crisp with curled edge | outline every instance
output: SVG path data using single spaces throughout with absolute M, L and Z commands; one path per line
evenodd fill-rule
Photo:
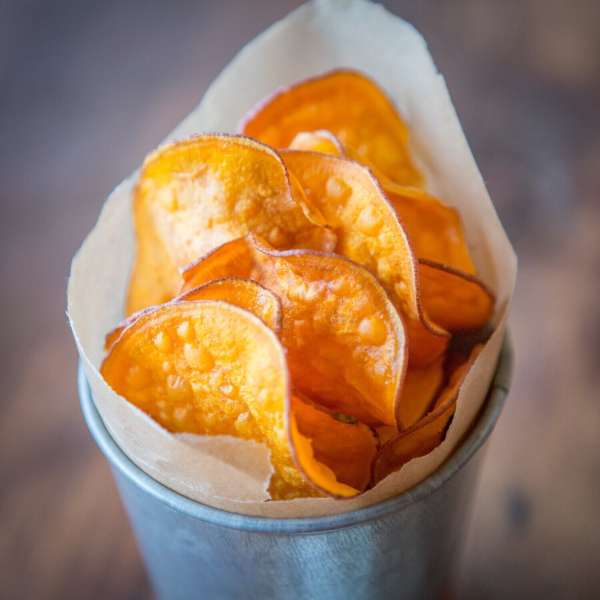
M 180 286 L 179 269 L 203 254 L 225 242 L 253 231 L 263 236 L 274 246 L 280 248 L 302 247 L 328 250 L 332 247 L 331 234 L 327 229 L 316 226 L 307 219 L 301 207 L 294 198 L 287 170 L 279 155 L 268 146 L 241 136 L 219 135 L 204 135 L 166 145 L 158 149 L 145 160 L 134 193 L 134 220 L 137 242 L 136 258 L 129 288 L 127 307 L 128 314 L 172 298 Z
M 221 300 L 250 311 L 257 316 L 269 327 L 279 334 L 281 327 L 281 304 L 278 297 L 268 290 L 254 281 L 233 277 L 227 277 L 220 279 L 213 279 L 208 283 L 186 291 L 173 299 L 171 303 L 184 301 L 207 300 Z M 126 318 L 105 337 L 105 349 L 109 350 L 125 329 L 143 315 L 156 310 L 159 306 L 152 306 L 135 313 Z
M 341 256 L 307 250 L 277 251 L 252 235 L 229 243 L 185 270 L 183 291 L 205 284 L 218 267 L 220 276 L 228 276 L 229 271 L 255 280 L 279 297 L 282 304 L 282 320 L 281 339 L 288 352 L 287 356 L 295 387 L 307 395 L 317 398 L 324 406 L 353 416 L 369 424 L 380 423 L 396 425 L 399 393 L 404 375 L 407 356 L 403 325 L 396 310 L 376 278 L 364 268 Z M 243 264 L 247 270 L 241 275 L 239 267 Z M 224 256 L 230 256 L 229 266 L 225 263 Z
M 112 347 L 102 366 L 102 375 L 113 389 L 150 415 L 168 431 L 217 435 L 232 435 L 265 443 L 270 448 L 275 474 L 271 485 L 272 497 L 280 499 L 324 493 L 344 497 L 356 495 L 370 483 L 372 463 L 378 447 L 377 438 L 366 425 L 336 419 L 334 415 L 299 398 L 292 398 L 284 349 L 275 334 L 251 313 L 224 302 L 203 300 L 169 303 L 143 314 L 127 327 Z M 337 440 L 337 445 L 331 446 L 331 439 Z
M 391 473 L 398 470 L 411 459 L 427 454 L 439 445 L 443 440 L 448 427 L 456 409 L 458 395 L 470 368 L 483 346 L 477 345 L 472 350 L 469 356 L 456 364 L 447 366 L 450 374 L 447 384 L 437 396 L 429 412 L 408 428 L 398 434 L 392 436 L 381 448 L 376 459 L 374 472 L 375 482 L 380 481 Z
M 424 190 L 424 179 L 411 158 L 408 128 L 382 90 L 359 72 L 341 70 L 301 82 L 260 105 L 244 122 L 244 136 L 201 135 L 162 147 L 146 159 L 135 189 L 133 206 L 137 251 L 126 307 L 129 317 L 106 336 L 102 375 L 111 387 L 171 432 L 231 435 L 264 443 L 269 449 L 274 470 L 269 490 L 273 500 L 322 495 L 348 499 L 365 491 L 412 459 L 428 453 L 443 441 L 461 386 L 480 348 L 470 343 L 470 356 L 458 360 L 453 336 L 482 331 L 493 314 L 495 296 L 478 280 L 458 211 Z
M 351 160 L 313 152 L 287 150 L 282 152 L 286 165 L 300 182 L 311 202 L 317 206 L 337 236 L 336 252 L 364 266 L 375 274 L 390 296 L 406 323 L 409 340 L 409 360 L 413 366 L 422 366 L 428 364 L 443 354 L 449 339 L 448 333 L 427 318 L 421 307 L 416 260 L 409 243 L 408 237 L 395 212 L 377 181 L 367 168 Z
M 409 130 L 390 99 L 376 84 L 363 74 L 352 70 L 336 70 L 294 85 L 276 93 L 249 113 L 240 128 L 243 133 L 277 148 L 288 148 L 299 133 L 326 129 L 339 140 L 351 158 L 374 167 L 392 181 L 408 185 L 420 185 L 424 179 L 412 162 L 408 145 Z

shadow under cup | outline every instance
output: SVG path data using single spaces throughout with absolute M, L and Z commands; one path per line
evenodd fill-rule
M 405 599 L 439 597 L 449 585 L 455 568 L 485 444 L 501 412 L 508 392 L 512 370 L 512 349 L 507 336 L 485 403 L 474 426 L 449 459 L 434 473 L 418 485 L 398 496 L 359 510 L 328 517 L 285 519 L 254 517 L 227 512 L 198 503 L 167 488 L 139 469 L 112 440 L 94 404 L 83 369 L 79 368 L 78 385 L 83 413 L 91 434 L 109 462 L 132 525 L 150 578 L 157 596 L 166 599 L 204 598 L 209 599 L 377 599 L 384 598 Z

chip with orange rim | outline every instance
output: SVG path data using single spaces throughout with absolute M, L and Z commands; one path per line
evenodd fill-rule
M 411 188 L 394 185 L 384 185 L 384 190 L 406 231 L 417 259 L 430 260 L 448 265 L 469 274 L 475 274 L 475 267 L 469 252 L 461 219 L 457 210 L 442 203 L 439 199 L 417 188 Z
M 405 334 L 401 319 L 386 293 L 371 273 L 351 261 L 340 256 L 303 250 L 275 251 L 256 244 L 256 259 L 260 270 L 259 281 L 281 299 L 283 316 L 281 338 L 288 352 L 288 362 L 295 387 L 317 401 L 333 410 L 348 414 L 370 424 L 380 422 L 396 426 L 399 395 L 407 361 Z
M 448 206 L 432 195 L 417 187 L 400 185 L 391 180 L 373 166 L 363 162 L 369 167 L 380 184 L 398 216 L 407 234 L 416 257 L 445 264 L 469 274 L 475 274 L 475 268 L 469 252 L 461 219 L 457 210 Z M 290 145 L 290 149 L 318 152 L 340 157 L 346 156 L 346 152 L 340 141 L 332 134 L 325 130 L 298 133 Z M 324 219 L 320 224 L 327 224 Z
M 184 290 L 206 283 L 206 279 L 214 272 L 213 261 L 218 261 L 224 275 L 228 270 L 222 259 L 229 254 L 232 260 L 231 269 L 236 271 L 241 263 L 247 266 L 244 276 L 253 278 L 279 297 L 282 304 L 282 321 L 281 338 L 288 352 L 288 361 L 295 386 L 310 397 L 333 410 L 349 414 L 369 424 L 380 422 L 396 426 L 398 398 L 407 362 L 406 341 L 402 322 L 394 306 L 374 276 L 361 266 L 341 256 L 308 250 L 277 251 L 251 235 L 243 240 L 231 242 L 222 249 L 191 266 L 183 272 Z M 254 261 L 236 258 L 243 248 Z
M 442 443 L 444 439 L 451 420 L 456 409 L 457 399 L 464 381 L 483 346 L 478 344 L 472 350 L 467 358 L 459 362 L 451 370 L 448 382 L 438 395 L 431 410 L 412 426 L 393 437 L 381 446 L 374 467 L 374 482 L 380 481 L 390 474 L 398 470 L 408 462 L 414 458 L 426 455 Z
M 101 373 L 114 390 L 148 414 L 169 431 L 214 435 L 223 434 L 266 442 L 271 450 L 274 467 L 291 485 L 301 485 L 305 478 L 294 468 L 286 433 L 289 398 L 289 379 L 284 351 L 275 334 L 261 321 L 249 312 L 224 302 L 210 301 L 169 303 L 140 316 L 114 343 L 101 367 Z
M 298 466 L 305 474 L 312 484 L 325 493 L 339 497 L 352 497 L 365 490 L 371 482 L 373 462 L 377 453 L 378 440 L 370 428 L 347 415 L 331 412 L 301 396 L 295 394 L 292 399 L 292 417 L 290 425 L 290 433 Z
M 281 305 L 279 299 L 271 292 L 256 282 L 250 280 L 233 277 L 212 280 L 208 283 L 189 290 L 174 298 L 171 302 L 206 300 L 221 300 L 247 310 L 258 317 L 275 332 L 279 333 L 281 326 Z M 131 325 L 142 315 L 157 309 L 156 305 L 133 314 L 126 318 L 105 337 L 105 350 L 109 349 L 127 327 Z
M 419 260 L 419 274 L 422 303 L 429 317 L 444 328 L 454 333 L 475 331 L 480 329 L 486 325 L 492 317 L 495 301 L 493 294 L 479 279 L 472 275 L 462 272 L 447 265 L 440 264 L 433 261 Z
M 421 308 L 417 264 L 406 233 L 381 188 L 367 168 L 353 161 L 319 153 L 287 150 L 282 152 L 285 163 L 301 184 L 307 197 L 320 211 L 337 236 L 336 252 L 364 266 L 374 273 L 390 294 L 392 299 L 405 320 L 409 342 L 409 358 L 411 366 L 425 366 L 443 354 L 449 339 L 449 334 L 442 328 L 431 322 Z
M 335 70 L 304 81 L 276 93 L 248 114 L 241 126 L 242 132 L 277 148 L 288 148 L 298 133 L 326 129 L 339 139 L 349 156 L 366 164 L 374 166 L 392 181 L 406 185 L 422 185 L 423 178 L 411 159 L 408 139 L 409 133 L 406 125 L 393 104 L 382 89 L 373 81 L 361 73 L 350 70 Z
M 154 304 L 158 304 L 173 297 L 180 285 L 179 269 L 219 245 L 253 231 L 265 237 L 273 246 L 283 248 L 301 247 L 327 249 L 331 246 L 331 233 L 311 223 L 293 196 L 287 170 L 278 154 L 268 146 L 242 136 L 220 135 L 202 135 L 161 147 L 146 158 L 134 192 L 134 220 L 137 243 L 136 257 L 130 282 L 127 304 L 128 314 Z
M 101 373 L 111 387 L 170 431 L 212 435 L 232 435 L 265 443 L 269 447 L 275 472 L 271 488 L 275 498 L 327 494 L 337 496 L 353 496 L 363 490 L 370 481 L 372 462 L 376 454 L 377 440 L 365 425 L 336 419 L 334 415 L 298 399 L 292 403 L 289 378 L 284 349 L 275 335 L 263 322 L 247 311 L 221 301 L 172 302 L 141 315 L 115 342 L 101 366 Z M 333 434 L 340 442 L 339 448 L 326 448 Z
M 412 426 L 422 418 L 431 407 L 444 378 L 443 356 L 426 367 L 408 369 L 405 377 L 399 402 L 398 413 L 399 429 L 406 429 Z

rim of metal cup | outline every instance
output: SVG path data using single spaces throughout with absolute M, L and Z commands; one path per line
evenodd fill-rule
M 512 375 L 513 363 L 512 345 L 507 333 L 499 358 L 494 377 L 483 408 L 474 426 L 450 458 L 426 479 L 414 487 L 394 497 L 364 508 L 330 516 L 295 518 L 277 518 L 250 516 L 226 511 L 205 505 L 184 496 L 166 487 L 144 472 L 127 457 L 109 434 L 93 402 L 91 392 L 81 364 L 78 370 L 78 387 L 83 415 L 90 431 L 101 451 L 113 466 L 140 488 L 175 510 L 197 519 L 217 525 L 241 530 L 271 533 L 311 533 L 347 527 L 378 518 L 391 512 L 401 510 L 433 493 L 462 468 L 483 444 L 489 436 L 501 412 L 507 396 Z

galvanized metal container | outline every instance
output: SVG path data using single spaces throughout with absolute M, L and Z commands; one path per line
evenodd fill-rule
M 84 417 L 95 440 L 110 463 L 122 498 L 130 518 L 151 580 L 158 597 L 164 599 L 328 599 L 437 598 L 448 586 L 460 545 L 485 442 L 493 429 L 508 392 L 512 368 L 512 350 L 506 339 L 486 402 L 477 422 L 460 447 L 438 471 L 414 488 L 396 497 L 361 510 L 330 517 L 294 519 L 268 519 L 230 513 L 203 505 L 184 497 L 165 487 L 140 470 L 120 449 L 111 438 L 94 406 L 83 370 L 79 369 L 79 390 Z

